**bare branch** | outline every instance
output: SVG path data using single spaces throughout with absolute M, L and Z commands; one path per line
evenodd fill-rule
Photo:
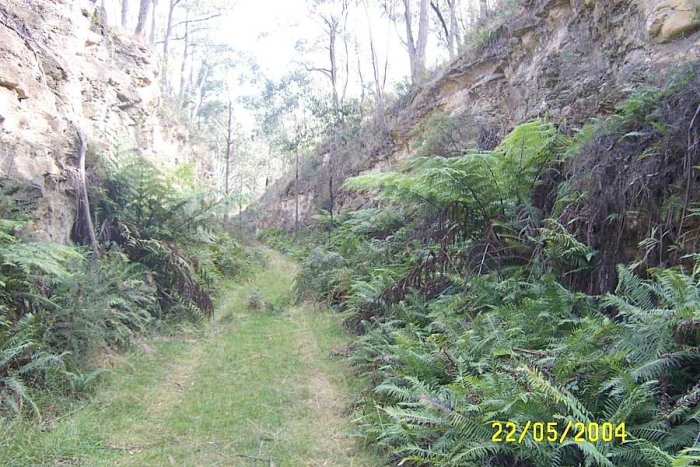
M 310 67 L 305 64 L 303 64 L 304 68 L 309 72 L 320 72 L 329 77 L 333 76 L 332 75 L 332 71 L 329 69 L 324 68 Z
M 438 1 L 431 0 L 430 5 L 436 14 L 445 34 L 445 38 L 449 41 L 450 33 L 447 25 L 439 6 Z
M 181 25 L 186 24 L 191 24 L 191 23 L 207 21 L 221 16 L 221 13 L 216 13 L 207 17 L 199 18 L 191 20 L 189 20 L 181 21 L 172 25 L 172 28 L 175 28 Z

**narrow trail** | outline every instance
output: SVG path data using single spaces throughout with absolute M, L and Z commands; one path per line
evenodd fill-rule
M 351 428 L 347 411 L 355 383 L 346 362 L 331 356 L 333 349 L 344 344 L 346 337 L 335 316 L 307 305 L 291 306 L 289 298 L 296 265 L 275 252 L 267 252 L 269 259 L 267 267 L 246 283 L 230 286 L 220 300 L 215 319 L 205 328 L 143 342 L 139 349 L 116 361 L 113 370 L 88 404 L 80 410 L 61 419 L 48 421 L 44 430 L 27 430 L 20 442 L 0 456 L 0 465 L 73 465 L 282 466 L 382 466 L 382 461 L 358 448 L 348 432 Z M 250 307 L 250 296 L 261 297 L 257 307 Z

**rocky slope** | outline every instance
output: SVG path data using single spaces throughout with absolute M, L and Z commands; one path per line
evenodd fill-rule
M 388 137 L 381 137 L 370 123 L 361 130 L 359 138 L 353 138 L 338 149 L 336 159 L 329 168 L 328 148 L 322 148 L 306 166 L 301 176 L 300 191 L 300 218 L 307 223 L 315 210 L 329 206 L 329 174 L 333 172 L 333 186 L 338 187 L 345 178 L 366 170 L 385 169 L 414 154 L 417 149 L 416 130 L 431 122 L 429 117 L 443 113 L 458 121 L 461 144 L 488 148 L 512 127 L 533 117 L 546 115 L 557 124 L 579 126 L 593 116 L 604 114 L 624 98 L 628 88 L 646 85 L 662 85 L 674 67 L 700 56 L 700 0 L 613 0 L 602 2 L 590 0 L 532 0 L 516 16 L 491 33 L 488 41 L 472 48 L 423 85 L 398 102 L 390 112 L 389 121 L 392 131 Z M 294 179 L 290 176 L 277 182 L 246 215 L 260 227 L 280 226 L 289 228 L 294 225 L 295 202 Z M 366 200 L 338 191 L 335 208 L 357 207 Z
M 83 131 L 87 142 L 88 157 L 97 153 L 118 157 L 137 152 L 171 163 L 184 162 L 193 152 L 186 129 L 173 118 L 166 115 L 159 105 L 158 58 L 153 51 L 133 39 L 110 31 L 94 4 L 87 0 L 59 0 L 32 2 L 21 0 L 4 0 L 0 6 L 0 140 L 0 183 L 19 187 L 15 196 L 36 201 L 36 218 L 27 231 L 39 239 L 68 243 L 76 209 L 75 179 L 78 132 Z

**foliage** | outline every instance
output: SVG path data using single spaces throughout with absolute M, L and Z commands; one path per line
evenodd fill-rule
M 60 356 L 48 352 L 39 340 L 40 336 L 36 327 L 36 317 L 31 314 L 26 314 L 13 324 L 3 318 L 0 322 L 0 416 L 8 414 L 16 415 L 22 412 L 24 403 L 28 403 L 37 415 L 40 411 L 33 401 L 31 391 L 28 385 L 38 381 L 47 371 L 61 366 L 62 362 Z
M 265 303 L 262 298 L 259 291 L 256 289 L 252 289 L 248 295 L 247 300 L 247 305 L 248 309 L 253 310 L 259 310 L 264 307 Z
M 389 172 L 368 174 L 350 179 L 344 184 L 346 188 L 356 190 L 379 190 L 378 200 L 407 204 L 411 203 L 424 209 L 435 210 L 456 206 L 465 213 L 472 224 L 481 224 L 499 214 L 506 215 L 515 206 L 530 198 L 537 182 L 537 177 L 553 160 L 552 148 L 558 143 L 557 132 L 551 124 L 541 120 L 536 120 L 519 126 L 493 151 L 470 153 L 463 156 L 450 158 L 436 157 L 412 159 L 406 166 L 404 172 Z
M 37 414 L 39 408 L 31 401 L 34 388 L 50 384 L 66 389 L 84 372 L 91 373 L 88 362 L 100 349 L 128 344 L 133 336 L 144 331 L 150 322 L 155 303 L 155 287 L 148 281 L 145 271 L 116 250 L 104 256 L 97 262 L 90 261 L 84 250 L 50 243 L 26 242 L 17 237 L 15 230 L 22 222 L 3 219 L 4 228 L 0 245 L 0 294 L 2 298 L 0 326 L 0 415 L 6 412 L 21 413 L 26 400 Z
M 662 88 L 639 89 L 631 91 L 628 99 L 618 106 L 617 111 L 604 119 L 594 120 L 577 133 L 567 149 L 571 161 L 562 175 L 568 180 L 556 201 L 558 221 L 599 253 L 596 278 L 588 279 L 590 293 L 599 293 L 614 288 L 615 262 L 636 263 L 637 267 L 654 267 L 680 263 L 686 254 L 695 252 L 700 236 L 692 211 L 694 205 L 698 203 L 697 166 L 700 161 L 697 142 L 700 134 L 700 119 L 696 116 L 700 104 L 700 65 L 696 60 L 668 73 L 668 85 Z
M 588 209 L 594 202 L 609 203 L 637 181 L 637 173 L 620 171 L 614 186 L 602 185 L 605 199 L 595 190 L 584 188 L 596 170 L 584 174 L 578 169 L 589 166 L 590 150 L 605 141 L 632 164 L 685 176 L 677 186 L 655 191 L 654 202 L 664 213 L 663 229 L 683 229 L 683 193 L 687 185 L 688 164 L 671 153 L 665 160 L 673 165 L 663 168 L 650 148 L 664 147 L 680 151 L 697 104 L 695 76 L 667 89 L 638 92 L 606 121 L 595 121 L 572 137 L 564 137 L 552 124 L 540 119 L 518 126 L 491 151 L 476 151 L 465 142 L 462 150 L 441 154 L 442 128 L 423 128 L 421 154 L 396 171 L 368 173 L 348 180 L 344 188 L 371 194 L 377 207 L 318 219 L 327 236 L 319 238 L 303 260 L 297 284 L 298 292 L 326 300 L 336 309 L 350 312 L 348 323 L 359 335 L 350 360 L 370 384 L 357 411 L 358 428 L 366 443 L 383 446 L 395 464 L 447 466 L 452 465 L 691 465 L 697 454 L 700 340 L 700 267 L 693 249 L 679 250 L 672 265 L 635 273 L 623 265 L 605 280 L 618 284 L 599 296 L 583 292 L 619 253 L 622 230 L 639 224 L 608 229 L 618 218 L 608 211 L 604 220 Z M 529 421 L 566 423 L 570 421 L 626 423 L 627 442 L 535 443 L 529 436 L 521 443 L 494 443 L 492 420 L 513 421 L 522 427 Z M 683 109 L 673 128 L 684 128 L 684 135 L 669 139 L 669 108 Z M 655 237 L 645 243 L 647 250 L 664 241 Z M 605 243 L 587 241 L 608 231 Z M 697 226 L 685 216 L 685 230 Z M 631 155 L 630 147 L 649 151 Z
M 240 278 L 252 273 L 260 258 L 249 252 L 220 228 L 212 227 L 212 220 L 222 204 L 196 186 L 190 166 L 163 171 L 144 159 L 138 158 L 118 166 L 98 166 L 107 180 L 102 188 L 93 188 L 90 198 L 96 202 L 93 210 L 98 220 L 101 255 L 94 259 L 81 247 L 29 241 L 20 236 L 32 207 L 13 200 L 17 189 L 0 195 L 0 415 L 25 413 L 28 406 L 38 415 L 40 407 L 32 401 L 42 387 L 79 396 L 99 377 L 101 370 L 95 363 L 97 356 L 106 349 L 123 348 L 165 318 L 198 317 L 213 311 L 211 295 L 218 279 L 225 277 Z
M 259 252 L 247 248 L 233 238 L 224 231 L 216 228 L 210 228 L 210 230 L 201 230 L 198 244 L 192 246 L 192 251 L 197 260 L 199 275 L 206 275 L 213 283 L 208 285 L 213 288 L 221 278 L 236 279 L 242 279 L 251 275 L 263 261 Z
M 309 255 L 302 265 L 302 270 L 296 278 L 295 285 L 299 299 L 314 298 L 309 296 L 309 292 L 313 291 L 315 298 L 324 298 L 329 299 L 332 292 L 338 287 L 345 260 L 340 254 L 332 252 L 328 253 L 319 248 L 315 248 L 309 252 Z
M 100 240 L 105 243 L 113 243 L 120 246 L 131 260 L 142 264 L 154 273 L 154 281 L 157 287 L 160 307 L 163 311 L 174 316 L 181 315 L 193 317 L 212 314 L 213 306 L 210 295 L 213 284 L 210 271 L 200 267 L 198 261 L 182 248 L 206 244 L 215 245 L 217 240 L 210 230 L 211 219 L 226 206 L 209 192 L 196 186 L 190 166 L 183 166 L 169 172 L 164 171 L 145 159 L 137 157 L 123 163 L 117 167 L 107 167 L 108 180 L 105 189 L 95 193 L 99 203 L 96 211 L 99 221 Z M 217 267 L 232 273 L 237 264 L 226 264 L 219 254 Z M 229 248 L 237 247 L 227 241 Z
M 284 254 L 296 259 L 302 259 L 308 252 L 304 246 L 298 239 L 307 237 L 307 235 L 313 234 L 309 231 L 305 230 L 298 231 L 295 235 L 281 228 L 269 228 L 261 231 L 256 238 L 270 247 L 276 249 Z M 313 243 L 312 239 L 309 243 Z
M 156 287 L 141 264 L 130 262 L 126 256 L 116 249 L 95 262 L 82 257 L 70 266 L 73 273 L 55 285 L 47 302 L 48 307 L 40 314 L 44 325 L 42 340 L 53 350 L 62 352 L 70 368 L 79 368 L 100 350 L 109 347 L 117 347 L 127 345 L 134 336 L 145 332 L 156 312 Z

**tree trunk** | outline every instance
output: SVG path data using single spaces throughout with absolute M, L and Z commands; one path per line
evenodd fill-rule
M 333 93 L 334 105 L 337 109 L 339 106 L 339 95 L 337 87 L 337 73 L 336 50 L 337 26 L 333 19 L 333 23 L 329 27 L 329 47 L 330 71 L 330 77 Z
M 366 87 L 364 77 L 362 70 L 362 61 L 359 46 L 356 39 L 355 44 L 355 52 L 357 63 L 358 76 L 360 84 L 360 118 L 364 120 L 364 112 L 366 97 Z
M 299 220 L 299 188 L 298 190 L 299 184 L 299 149 L 297 148 L 295 152 L 295 212 L 295 231 L 298 230 Z
M 379 67 L 378 59 L 376 51 L 373 33 L 367 8 L 365 3 L 365 12 L 367 17 L 371 57 L 374 80 L 374 86 L 375 102 L 377 122 L 383 134 L 389 134 L 389 129 L 385 114 L 385 99 L 383 85 L 383 81 Z
M 458 0 L 447 0 L 448 5 L 449 9 L 450 19 L 450 36 L 448 42 L 452 42 L 456 56 L 460 52 L 461 46 L 461 36 L 459 28 L 458 19 L 458 11 L 457 4 Z
M 156 14 L 157 0 L 152 0 L 151 26 L 149 40 L 152 45 L 155 44 L 156 22 Z
M 164 87 L 167 94 L 170 94 L 170 83 L 168 79 L 169 74 L 168 71 L 169 46 L 169 42 L 172 31 L 172 27 L 174 10 L 179 1 L 180 0 L 169 0 L 168 7 L 168 13 L 166 25 L 163 38 L 163 57 L 162 74 Z
M 128 26 L 128 0 L 121 0 L 121 26 L 126 29 Z
M 186 20 L 184 24 L 185 28 L 183 39 L 183 53 L 181 66 L 180 73 L 180 82 L 178 107 L 182 107 L 184 97 L 186 74 L 185 75 L 187 60 L 189 52 L 189 10 L 187 10 L 186 16 Z
M 233 119 L 232 102 L 229 100 L 228 107 L 227 133 L 226 140 L 226 148 L 225 171 L 224 190 L 227 201 L 230 193 L 229 181 L 230 177 L 230 167 L 232 147 L 233 142 L 232 133 L 232 123 Z M 226 224 L 228 220 L 228 205 L 224 215 L 224 224 Z
M 189 115 L 188 107 L 190 107 L 192 103 L 192 96 L 194 81 L 195 55 L 195 51 L 194 49 L 190 55 L 191 59 L 190 58 L 189 76 L 186 81 L 186 85 L 184 89 L 183 98 L 181 99 L 182 105 L 182 110 L 185 111 L 185 115 Z
M 420 0 L 418 30 L 418 35 L 417 40 L 414 36 L 412 22 L 413 16 L 410 6 L 412 0 L 403 0 L 404 8 L 404 18 L 406 26 L 407 46 L 411 71 L 411 76 L 412 84 L 417 84 L 424 79 L 427 42 L 429 25 L 428 18 L 428 10 L 429 0 Z
M 242 195 L 244 186 L 244 182 L 243 173 L 239 170 L 240 175 L 240 179 L 239 200 L 239 216 L 238 214 L 239 222 L 239 232 L 243 233 L 242 232 L 243 230 L 243 226 L 242 207 L 243 206 Z
M 404 8 L 404 18 L 406 30 L 406 41 L 407 49 L 409 57 L 409 62 L 411 73 L 411 77 L 413 81 L 415 73 L 414 71 L 416 67 L 415 62 L 416 58 L 415 41 L 413 33 L 412 20 L 412 15 L 410 5 L 411 0 L 403 0 Z
M 428 0 L 420 0 L 419 25 L 418 39 L 416 47 L 416 69 L 413 78 L 418 80 L 416 82 L 424 80 L 428 32 L 429 28 L 428 13 Z
M 85 163 L 86 153 L 86 142 L 84 134 L 81 128 L 77 126 L 77 134 L 78 144 L 77 148 L 78 156 L 78 165 L 80 189 L 79 197 L 80 201 L 80 210 L 89 238 L 92 250 L 93 258 L 98 258 L 100 255 L 99 245 L 97 241 L 95 230 L 91 215 L 87 187 Z
M 440 2 L 436 0 L 430 0 L 430 4 L 436 15 L 444 33 L 447 47 L 450 59 L 453 59 L 457 54 L 457 49 L 456 34 L 458 34 L 457 27 L 457 22 L 455 0 L 447 0 L 448 9 L 447 12 L 449 21 L 449 25 L 444 13 L 440 6 Z
M 208 78 L 211 71 L 211 68 L 205 59 L 200 68 L 195 88 L 193 89 L 197 90 L 198 100 L 194 102 L 191 108 L 189 116 L 190 116 L 190 121 L 195 121 L 195 119 L 204 102 L 206 95 L 207 97 L 206 87 L 206 83 Z
M 480 0 L 479 21 L 481 22 L 485 21 L 488 13 L 488 1 L 486 0 Z
M 135 30 L 135 34 L 138 38 L 142 38 L 144 34 L 145 29 L 148 16 L 149 8 L 151 4 L 151 0 L 140 0 L 139 12 L 137 25 Z
M 334 127 L 332 131 L 332 135 L 330 148 L 329 155 L 329 197 L 330 207 L 329 207 L 331 226 L 334 221 L 334 206 L 335 202 L 333 182 L 334 172 L 335 148 L 337 140 L 337 129 Z

